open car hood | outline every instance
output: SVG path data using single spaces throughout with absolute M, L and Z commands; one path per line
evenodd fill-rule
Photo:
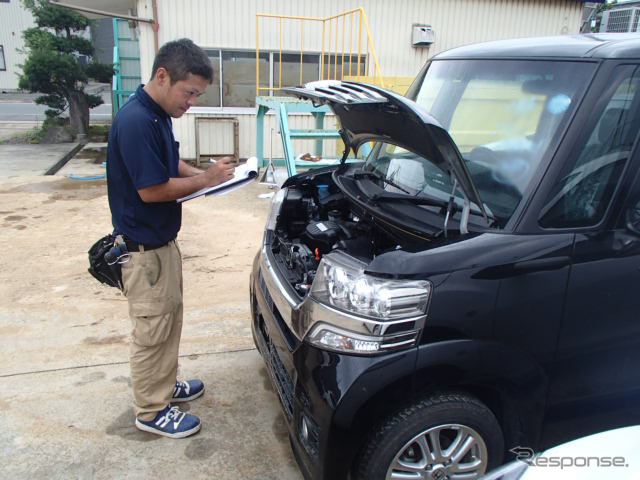
M 284 88 L 283 91 L 298 98 L 311 101 L 316 105 L 328 105 L 339 118 L 342 126 L 341 135 L 347 146 L 343 160 L 345 160 L 349 150 L 356 152 L 362 144 L 368 141 L 383 141 L 403 147 L 423 156 L 453 175 L 467 198 L 479 207 L 486 219 L 487 217 L 484 206 L 462 157 L 454 141 L 437 120 L 418 104 L 400 95 L 382 88 L 356 82 L 329 80 L 323 80 L 308 83 L 302 87 Z

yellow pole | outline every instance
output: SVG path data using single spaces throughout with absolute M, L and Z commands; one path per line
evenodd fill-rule
M 367 31 L 368 43 L 371 43 L 371 50 L 373 57 L 375 69 L 376 73 L 377 72 L 380 79 L 380 86 L 384 88 L 384 81 L 382 77 L 380 72 L 381 72 L 375 48 L 373 45 L 373 41 L 372 37 L 366 16 L 366 13 L 362 9 L 362 13 L 364 17 L 366 29 Z
M 330 79 L 331 75 L 331 53 L 332 31 L 332 20 L 329 20 L 329 33 L 328 37 L 329 41 L 328 50 L 327 74 L 327 79 Z
M 350 14 L 351 22 L 350 38 L 349 57 L 349 76 L 353 75 L 352 74 L 352 69 L 353 47 L 353 41 L 354 19 L 354 14 L 352 13 Z
M 259 15 L 256 15 L 256 92 L 257 96 L 260 96 L 259 79 L 259 50 L 260 52 L 259 43 Z
M 344 16 L 351 13 L 356 12 L 363 10 L 362 6 L 358 8 L 354 9 L 348 11 L 342 12 L 339 14 L 335 15 L 331 17 L 328 17 L 324 20 L 331 20 L 341 16 Z
M 351 27 L 349 41 L 349 76 L 352 76 L 354 48 L 355 13 L 359 13 L 359 17 L 357 64 L 357 79 L 362 81 L 363 71 L 365 76 L 372 72 L 374 79 L 378 77 L 380 85 L 384 87 L 384 80 L 382 76 L 366 13 L 363 8 L 358 8 L 326 18 L 292 16 L 284 15 L 256 14 L 256 92 L 258 96 L 262 90 L 268 91 L 281 89 L 283 74 L 283 19 L 301 20 L 300 75 L 300 83 L 304 82 L 304 21 L 322 21 L 323 25 L 322 36 L 322 47 L 320 59 L 320 79 L 325 80 L 325 62 L 326 64 L 326 79 L 332 79 L 331 68 L 333 62 L 333 79 L 338 79 L 337 70 L 338 55 L 341 55 L 341 79 L 345 76 L 346 29 L 346 16 L 350 15 Z M 278 88 L 260 87 L 260 17 L 279 19 L 279 75 Z M 343 20 L 342 53 L 339 52 L 339 18 Z M 363 51 L 362 38 L 364 29 L 366 29 L 365 62 L 364 68 L 362 68 L 362 60 Z M 333 19 L 336 19 L 335 34 L 335 49 L 332 53 L 333 30 Z M 369 57 L 370 53 L 373 57 L 373 68 Z M 329 24 L 329 30 L 327 36 L 327 20 Z
M 320 60 L 321 64 L 321 80 L 324 80 L 324 59 L 325 45 L 326 27 L 326 23 L 324 20 L 323 22 L 322 44 L 321 56 Z
M 341 75 L 341 81 L 344 77 L 344 60 L 345 44 L 346 24 L 346 17 L 347 16 L 343 17 L 343 28 L 342 49 L 342 56 Z
M 304 84 L 303 83 L 303 79 L 304 75 L 303 76 L 304 64 L 303 58 L 304 46 L 304 20 L 301 20 L 301 49 L 300 60 L 301 64 L 300 73 L 300 85 Z
M 282 34 L 283 36 L 282 29 L 282 18 L 280 18 L 279 23 L 280 31 L 280 35 L 279 56 L 279 88 L 283 87 L 282 86 Z
M 357 68 L 357 72 L 358 81 L 360 81 L 361 57 L 361 53 L 362 31 L 362 25 L 363 21 L 362 14 L 362 10 L 360 10 L 360 21 L 358 44 Z
M 338 79 L 338 27 L 338 17 L 336 17 L 336 51 L 334 59 L 333 74 L 333 79 L 336 80 Z
M 265 14 L 257 14 L 257 16 L 269 18 L 287 19 L 300 20 L 323 21 L 327 20 L 328 19 L 316 17 L 289 16 L 287 15 Z M 346 12 L 344 13 L 348 13 L 350 12 Z

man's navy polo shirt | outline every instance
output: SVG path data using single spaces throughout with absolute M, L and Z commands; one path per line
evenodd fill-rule
M 118 113 L 111 127 L 109 138 L 107 164 L 108 195 L 115 234 L 122 234 L 130 240 L 147 245 L 163 245 L 176 238 L 181 225 L 181 205 L 175 201 L 144 203 L 138 193 L 139 189 L 167 182 L 171 177 L 178 177 L 179 147 L 173 136 L 171 118 L 147 93 L 141 84 Z

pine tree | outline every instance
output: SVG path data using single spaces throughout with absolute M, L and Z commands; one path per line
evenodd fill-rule
M 113 66 L 90 61 L 81 63 L 80 56 L 92 57 L 94 50 L 91 42 L 79 35 L 89 27 L 89 19 L 71 10 L 50 4 L 45 0 L 23 0 L 24 6 L 32 12 L 37 26 L 23 31 L 27 55 L 19 81 L 19 88 L 32 92 L 45 94 L 35 99 L 36 103 L 51 107 L 45 112 L 48 117 L 57 117 L 68 108 L 71 128 L 75 135 L 88 133 L 89 124 L 89 109 L 103 103 L 101 96 L 84 93 L 89 79 L 104 83 L 110 82 L 113 74 Z

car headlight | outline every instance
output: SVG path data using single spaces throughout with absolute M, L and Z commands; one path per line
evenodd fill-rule
M 348 312 L 369 317 L 383 319 L 396 319 L 419 316 L 425 314 L 431 290 L 430 282 L 423 280 L 400 280 L 375 277 L 364 273 L 366 265 L 354 258 L 340 252 L 334 252 L 324 256 L 321 261 L 311 289 L 311 296 L 320 302 Z
M 400 280 L 375 277 L 365 273 L 366 264 L 341 252 L 333 252 L 324 256 L 319 266 L 311 288 L 310 301 L 305 303 L 304 312 L 295 324 L 299 333 L 303 335 L 306 341 L 321 348 L 347 353 L 368 355 L 411 346 L 415 344 L 424 321 L 431 290 L 430 282 L 422 280 Z
M 269 213 L 267 219 L 266 230 L 274 230 L 276 226 L 277 221 L 286 193 L 286 187 L 285 189 L 281 189 L 273 196 Z

